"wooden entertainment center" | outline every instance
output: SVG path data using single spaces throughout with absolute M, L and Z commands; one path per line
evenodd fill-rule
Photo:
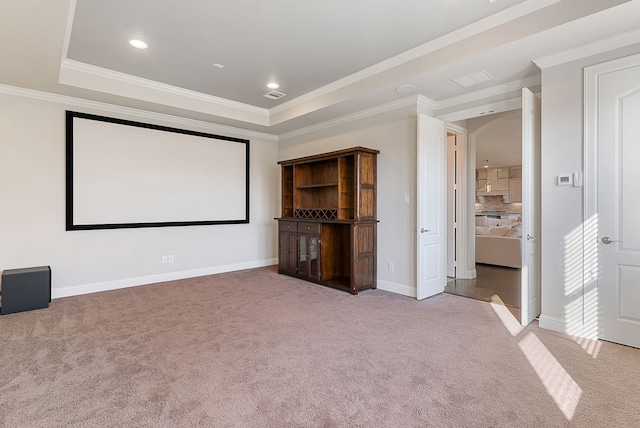
M 376 241 L 377 225 L 376 210 L 377 206 L 376 163 L 378 150 L 359 147 L 278 162 L 281 166 L 282 178 L 282 217 L 277 219 L 279 226 L 279 257 L 278 272 L 357 294 L 360 290 L 376 288 Z

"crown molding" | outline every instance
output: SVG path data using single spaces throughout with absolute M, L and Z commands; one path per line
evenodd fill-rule
M 66 58 L 61 62 L 59 83 L 74 86 L 78 86 L 88 89 L 101 91 L 91 83 L 87 84 L 86 76 L 95 77 L 103 81 L 121 83 L 151 91 L 152 94 L 166 94 L 179 97 L 187 102 L 194 102 L 192 110 L 204 113 L 220 115 L 231 118 L 237 118 L 237 112 L 246 113 L 256 120 L 245 120 L 259 125 L 268 126 L 269 110 L 238 102 L 167 84 L 88 64 Z M 214 106 L 227 110 L 231 109 L 236 113 L 235 115 L 209 111 L 198 107 L 197 105 Z M 166 103 L 151 99 L 146 100 L 153 102 Z M 190 108 L 185 105 L 180 108 Z
M 435 118 L 446 122 L 452 122 L 469 119 L 481 116 L 490 111 L 491 114 L 514 110 L 522 108 L 522 101 L 521 96 L 507 100 L 485 104 L 484 105 L 458 111 L 435 116 Z
M 439 103 L 423 95 L 418 95 L 417 100 L 417 104 L 419 107 L 423 107 L 430 110 L 435 111 L 438 107 Z
M 170 123 L 188 127 L 195 127 L 209 130 L 210 132 L 224 134 L 234 134 L 252 139 L 260 139 L 270 141 L 277 141 L 278 137 L 276 135 L 264 133 L 223 125 L 159 113 L 95 101 L 30 89 L 23 88 L 0 84 L 0 94 L 4 94 L 77 107 L 97 110 L 115 114 L 137 117 L 143 119 Z
M 65 30 L 61 60 L 61 64 L 67 57 L 71 37 L 77 2 L 77 0 L 69 0 L 69 8 L 67 17 L 67 21 Z
M 571 49 L 542 57 L 533 61 L 540 69 L 544 69 L 563 64 L 616 49 L 628 46 L 633 44 L 640 43 L 640 29 L 624 33 Z
M 252 113 L 268 116 L 268 109 L 258 107 L 251 105 L 230 100 L 220 97 L 214 96 L 191 90 L 124 73 L 85 63 L 65 58 L 61 64 L 61 69 L 68 69 L 107 78 L 116 81 L 135 85 L 198 100 L 203 101 Z
M 554 4 L 563 0 L 528 0 L 480 20 L 414 48 L 369 67 L 291 100 L 270 109 L 272 115 L 277 114 L 350 85 L 431 53 L 506 23 L 527 15 Z
M 520 90 L 525 87 L 540 85 L 540 75 L 526 78 L 456 97 L 440 101 L 435 101 L 423 95 L 415 95 L 334 119 L 278 135 L 279 140 L 287 139 L 339 125 L 412 105 L 425 108 L 432 112 L 445 107 L 452 107 L 472 101 L 485 99 L 491 96 L 501 95 L 513 91 Z M 435 118 L 448 122 L 458 121 L 480 116 L 489 111 L 496 113 L 514 110 L 521 108 L 521 96 L 510 99 L 481 105 L 476 107 L 439 115 L 434 115 Z
M 541 75 L 536 75 L 494 86 L 466 94 L 442 100 L 436 103 L 436 108 L 437 110 L 463 105 L 467 103 L 489 98 L 493 96 L 503 95 L 504 94 L 513 91 L 518 91 L 525 87 L 529 87 L 536 86 L 541 84 Z
M 408 97 L 354 113 L 320 123 L 301 128 L 282 134 L 278 136 L 279 140 L 287 139 L 317 131 L 353 121 L 373 116 L 379 114 L 410 106 L 416 105 L 421 97 L 427 100 L 429 99 L 416 94 Z

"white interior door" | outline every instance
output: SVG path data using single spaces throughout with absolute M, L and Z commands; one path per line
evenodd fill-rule
M 442 121 L 420 114 L 418 118 L 417 165 L 417 274 L 417 287 L 416 296 L 418 300 L 443 292 L 446 284 L 446 195 L 446 125 Z
M 640 159 L 640 54 L 619 65 L 620 69 L 598 75 L 597 106 L 597 169 L 598 264 L 599 338 L 640 348 L 640 223 L 638 219 L 640 211 L 640 169 L 637 164 Z
M 541 106 L 540 99 L 527 88 L 523 88 L 522 93 L 522 229 L 522 260 L 521 281 L 521 323 L 526 326 L 541 313 L 540 250 L 540 232 L 541 228 L 539 211 L 540 191 L 541 128 Z

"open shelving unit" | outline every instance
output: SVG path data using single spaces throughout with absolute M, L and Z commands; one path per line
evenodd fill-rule
M 376 157 L 379 151 L 362 147 L 348 149 L 279 162 L 282 169 L 282 217 L 277 219 L 279 223 L 279 272 L 316 282 L 356 294 L 362 289 L 376 288 L 376 177 Z

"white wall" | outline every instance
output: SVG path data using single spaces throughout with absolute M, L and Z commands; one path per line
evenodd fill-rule
M 378 288 L 396 292 L 404 295 L 415 296 L 415 208 L 416 188 L 415 183 L 416 159 L 416 106 L 400 109 L 321 130 L 281 140 L 279 144 L 279 160 L 289 159 L 357 146 L 361 146 L 380 150 L 377 160 L 378 186 L 377 200 L 378 226 Z M 410 194 L 410 204 L 403 204 L 403 194 Z M 396 265 L 393 273 L 388 270 L 388 262 L 392 262 Z
M 583 268 L 583 188 L 561 187 L 556 185 L 557 174 L 583 170 L 583 114 L 583 71 L 585 67 L 640 52 L 640 44 L 625 48 L 544 69 L 542 75 L 542 231 L 541 247 L 542 267 L 542 314 L 539 321 L 542 327 L 577 335 L 587 334 L 583 327 L 590 324 L 589 318 L 595 317 L 595 307 L 585 306 Z
M 123 113 L 124 109 L 104 110 L 82 101 L 52 96 L 51 101 L 0 92 L 0 270 L 50 264 L 52 271 L 52 295 L 57 297 L 240 269 L 275 264 L 277 256 L 276 224 L 272 219 L 278 215 L 278 188 L 277 141 L 269 136 L 248 137 L 240 132 L 238 136 L 205 123 L 191 122 L 187 127 L 182 119 L 146 118 L 142 112 Z M 65 109 L 242 138 L 251 139 L 250 224 L 83 231 L 65 231 Z M 161 264 L 161 255 L 174 255 L 175 263 Z

